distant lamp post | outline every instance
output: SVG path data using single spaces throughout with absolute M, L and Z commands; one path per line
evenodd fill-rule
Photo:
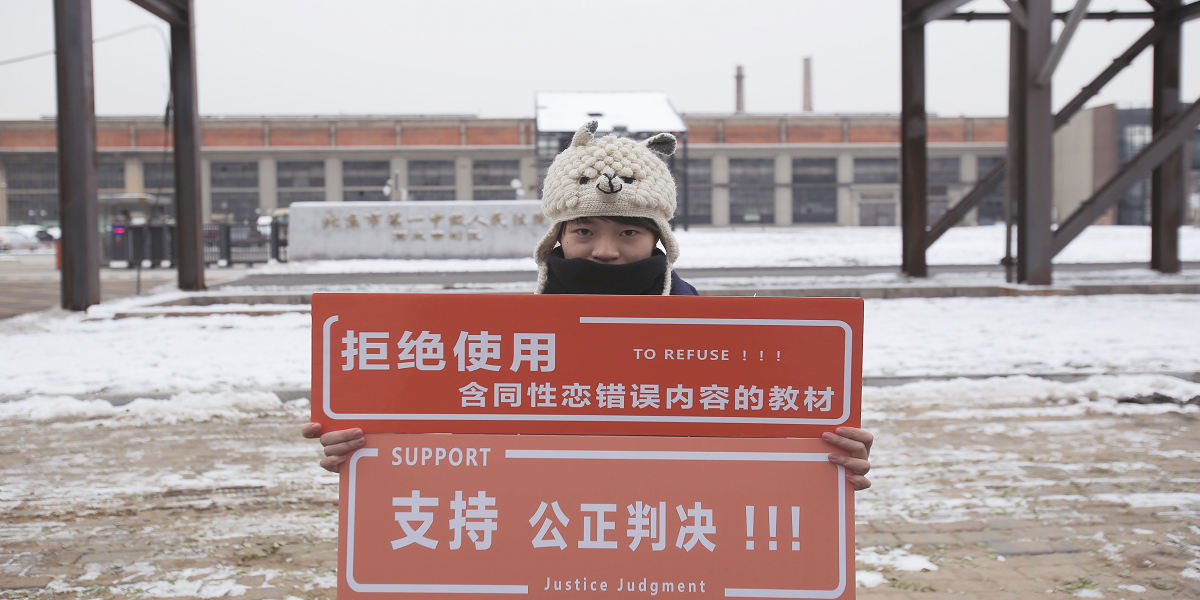
M 524 198 L 525 192 L 524 187 L 520 179 L 516 178 L 511 180 L 510 185 L 514 190 L 517 201 Z

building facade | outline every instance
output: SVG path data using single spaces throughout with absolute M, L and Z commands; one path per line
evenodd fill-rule
M 204 218 L 210 222 L 248 222 L 298 201 L 343 201 L 501 200 L 539 197 L 539 166 L 570 140 L 560 133 L 539 135 L 534 118 L 498 119 L 464 116 L 355 117 L 207 117 L 202 119 L 202 195 Z M 686 143 L 670 161 L 681 188 L 678 218 L 694 225 L 895 225 L 899 223 L 899 125 L 897 115 L 788 115 L 686 114 Z M 54 223 L 58 217 L 55 121 L 0 121 L 0 224 Z M 932 116 L 928 119 L 929 218 L 931 222 L 972 188 L 976 181 L 1005 156 L 1006 119 Z M 97 122 L 97 173 L 99 193 L 145 193 L 172 197 L 174 180 L 170 133 L 157 118 L 99 118 Z M 1003 185 L 977 208 L 967 222 L 984 224 L 1003 220 Z M 1058 156 L 1078 151 L 1071 143 Z

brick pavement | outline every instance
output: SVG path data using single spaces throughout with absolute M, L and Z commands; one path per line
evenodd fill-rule
M 883 600 L 955 598 L 1010 599 L 1035 597 L 1200 598 L 1200 410 L 1174 407 L 1135 407 L 1090 399 L 1086 386 L 1038 398 L 1025 394 L 1026 377 L 978 382 L 945 382 L 922 387 L 871 388 L 867 391 L 865 425 L 877 433 L 872 489 L 857 496 L 859 574 L 877 577 L 878 586 L 858 588 L 859 598 Z M 336 560 L 336 482 L 316 467 L 317 447 L 295 435 L 305 411 L 280 407 L 176 424 L 168 417 L 75 418 L 41 422 L 12 419 L 0 423 L 0 468 L 5 482 L 0 493 L 0 598 L 165 598 L 170 597 L 333 598 Z M 937 570 L 905 570 L 904 564 L 872 561 L 888 553 L 928 559 Z

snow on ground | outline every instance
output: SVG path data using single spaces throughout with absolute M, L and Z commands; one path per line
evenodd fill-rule
M 768 227 L 701 227 L 675 232 L 681 248 L 679 268 L 895 265 L 900 263 L 901 233 L 897 227 L 844 227 L 840 226 Z M 254 268 L 251 273 L 322 273 L 506 271 L 533 271 L 536 267 L 532 258 L 507 259 L 405 260 L 335 260 L 275 263 Z M 1054 259 L 1059 263 L 1147 262 L 1150 257 L 1150 228 L 1135 226 L 1090 226 Z M 996 265 L 1004 255 L 1004 228 L 1002 225 L 952 228 L 928 250 L 927 258 L 929 265 L 968 264 Z M 1179 231 L 1181 261 L 1200 261 L 1200 227 L 1181 227 Z
M 939 377 L 961 375 L 1048 374 L 1084 374 L 1200 371 L 1200 297 L 1189 295 L 1107 295 L 867 300 L 865 311 L 864 377 Z M 19 398 L 34 395 L 103 396 L 234 390 L 304 390 L 310 385 L 311 320 L 309 314 L 291 313 L 266 316 L 219 314 L 209 316 L 94 319 L 60 310 L 0 320 L 0 359 L 5 376 L 0 379 L 0 398 Z
M 1062 372 L 1085 373 L 1180 371 L 1200 371 L 1200 297 L 1189 295 L 1108 295 L 1104 296 L 1074 296 L 904 299 L 867 301 L 864 329 L 864 375 L 1031 374 Z
M 1173 402 L 1144 405 L 1118 402 L 1119 398 L 1156 393 L 1179 400 L 1200 397 L 1200 383 L 1158 375 L 1097 376 L 1069 383 L 1024 376 L 971 380 L 925 381 L 898 386 L 864 388 L 864 425 L 879 434 L 872 459 L 874 490 L 856 495 L 856 521 L 864 525 L 895 523 L 971 523 L 1002 517 L 1029 523 L 1102 523 L 1097 515 L 1079 511 L 1122 505 L 1156 511 L 1132 527 L 1132 538 L 1118 525 L 1087 538 L 1104 546 L 1097 552 L 1113 565 L 1138 562 L 1144 542 L 1164 537 L 1147 526 L 1175 527 L 1200 519 L 1200 494 L 1187 491 L 1197 480 L 1170 474 L 1167 465 L 1196 463 L 1200 456 L 1194 449 L 1175 449 L 1169 438 L 1176 423 L 1195 421 L 1200 406 Z M 0 404 L 0 430 L 56 441 L 35 463 L 13 464 L 9 481 L 0 490 L 0 506 L 17 507 L 40 518 L 3 528 L 0 544 L 36 538 L 45 544 L 68 544 L 79 537 L 72 523 L 87 519 L 106 523 L 105 514 L 120 514 L 132 503 L 157 507 L 143 514 L 185 514 L 184 522 L 155 525 L 144 534 L 165 537 L 173 528 L 203 547 L 226 548 L 232 544 L 240 555 L 258 556 L 311 537 L 327 545 L 337 536 L 332 500 L 337 478 L 315 468 L 316 444 L 291 434 L 307 414 L 307 401 L 284 402 L 265 392 L 225 392 L 208 394 L 182 393 L 164 400 L 140 399 L 121 406 L 66 397 L 40 397 Z M 202 597 L 237 596 L 287 578 L 322 573 L 309 560 L 300 569 L 239 567 L 188 557 L 186 566 L 169 569 L 160 564 L 90 564 L 78 578 L 51 581 L 46 590 L 66 595 L 94 593 L 89 581 L 119 568 L 121 577 L 105 585 L 111 594 Z M 971 554 L 951 560 L 933 546 L 865 545 L 856 551 L 858 587 L 917 585 L 908 575 L 954 569 L 959 576 L 965 560 L 976 574 L 981 563 L 1007 559 L 981 544 L 963 546 Z M 1200 547 L 1183 537 L 1162 542 L 1179 549 L 1186 564 L 1177 577 L 1193 578 L 1200 563 Z M 274 494 L 303 501 L 272 509 Z M 129 535 L 117 527 L 94 530 L 94 535 Z M 330 589 L 332 579 L 312 584 Z M 166 452 L 165 446 L 191 450 Z
M 1164 536 L 1183 555 L 1176 579 L 1200 579 L 1200 528 L 1176 539 L 1170 528 L 1200 519 L 1200 496 L 1194 476 L 1169 470 L 1200 462 L 1200 454 L 1172 435 L 1200 415 L 1200 383 L 1169 375 L 1200 373 L 1200 296 L 1189 295 L 1048 296 L 867 300 L 863 376 L 915 378 L 905 385 L 863 387 L 863 425 L 879 434 L 872 457 L 874 490 L 855 497 L 858 523 L 961 523 L 995 518 L 1103 524 L 1107 505 L 1158 512 L 1126 533 L 1114 524 L 1100 551 L 1107 562 L 1136 565 L 1146 541 Z M 276 392 L 307 389 L 310 381 L 311 320 L 308 314 L 173 316 L 113 319 L 114 308 L 179 297 L 180 292 L 162 292 L 145 299 L 109 302 L 84 315 L 55 310 L 0 321 L 0 425 L 12 445 L 34 437 L 72 443 L 79 451 L 47 453 L 36 465 L 9 462 L 10 477 L 0 489 L 0 507 L 24 506 L 34 520 L 6 523 L 0 541 L 11 545 L 37 538 L 53 544 L 68 544 L 82 535 L 58 511 L 101 524 L 87 536 L 127 535 L 103 515 L 116 514 L 132 501 L 186 512 L 178 526 L 198 545 L 216 547 L 307 535 L 328 545 L 337 525 L 330 510 L 337 477 L 315 469 L 316 447 L 291 432 L 307 417 L 307 400 L 283 402 Z M 772 266 L 818 264 L 894 264 L 900 232 L 886 229 L 807 228 L 798 230 L 700 230 L 680 233 L 691 266 Z M 295 590 L 332 589 L 333 575 L 312 558 L 299 570 L 276 564 L 236 570 L 211 562 L 173 569 L 134 562 L 121 567 L 87 565 L 76 579 L 54 579 L 44 589 L 60 596 L 93 594 L 90 581 L 101 578 L 111 594 L 206 597 L 242 595 L 299 573 L 313 581 Z M 858 586 L 896 585 L 900 577 L 955 568 L 945 556 L 907 546 L 867 546 L 857 550 Z M 1148 231 L 1143 228 L 1091 228 L 1059 258 L 1068 262 L 1142 261 L 1148 259 Z M 501 270 L 515 268 L 504 261 L 352 261 L 272 265 L 257 271 Z M 993 264 L 1002 245 L 1002 228 L 955 228 L 930 255 L 931 262 Z M 265 503 L 266 489 L 303 500 L 298 508 L 243 514 L 241 507 Z M 1160 279 L 1168 277 L 1133 269 L 1128 273 L 1056 274 L 1056 280 Z M 91 462 L 101 438 L 120 450 L 118 464 L 102 469 Z M 1200 239 L 1193 228 L 1182 229 L 1184 260 L 1200 260 Z M 163 463 L 152 444 L 194 449 Z M 255 460 L 220 460 L 247 455 L 246 438 L 271 440 L 254 447 Z M 1120 400 L 1157 394 L 1162 403 L 1132 404 Z M 844 279 L 894 284 L 898 275 Z M 1079 374 L 1078 381 L 1058 381 L 1030 375 Z M 1130 581 L 1119 590 L 1138 593 L 1148 588 Z M 240 434 L 222 437 L 203 432 L 231 429 Z M 310 546 L 307 538 L 290 540 L 288 548 Z M 811 285 L 830 284 L 831 278 L 810 278 Z M 1006 560 L 1000 555 L 962 560 Z M 1164 532 L 1146 529 L 1162 520 Z
M 87 320 L 83 315 L 54 311 L 0 320 L 0 335 L 4 340 L 0 357 L 6 375 L 0 385 L 0 396 L 33 395 L 159 394 L 186 391 L 254 390 L 306 389 L 310 376 L 310 317 L 306 314 L 285 314 L 269 316 L 225 315 L 190 317 L 107 320 Z

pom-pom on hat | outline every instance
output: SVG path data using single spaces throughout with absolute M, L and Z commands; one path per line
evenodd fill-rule
M 658 155 L 670 156 L 676 149 L 676 138 L 669 133 L 660 133 L 640 142 L 611 135 L 596 138 L 597 121 L 590 121 L 576 132 L 569 147 L 558 155 L 548 169 L 543 187 L 543 211 L 553 224 L 535 250 L 534 256 L 539 268 L 537 292 L 543 293 L 548 275 L 546 262 L 547 257 L 558 241 L 559 224 L 581 217 L 642 217 L 652 219 L 657 225 L 667 264 L 663 294 L 668 296 L 671 286 L 671 272 L 678 255 L 678 245 L 668 225 L 676 210 L 676 189 L 674 180 L 666 164 Z

